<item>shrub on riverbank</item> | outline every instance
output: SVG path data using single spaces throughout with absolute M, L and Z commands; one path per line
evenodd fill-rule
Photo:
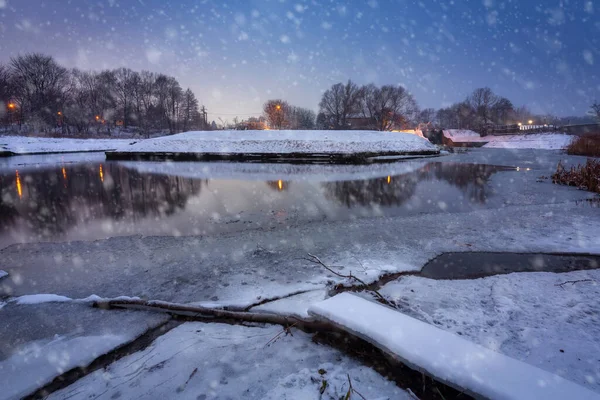
M 553 183 L 566 185 L 575 186 L 583 190 L 587 190 L 593 192 L 600 193 L 600 160 L 588 159 L 585 165 L 579 165 L 568 170 L 560 163 L 558 164 L 556 172 L 552 176 Z
M 586 137 L 579 137 L 573 140 L 571 144 L 567 148 L 567 153 L 571 155 L 579 155 L 595 157 L 600 157 L 600 136 L 588 136 Z

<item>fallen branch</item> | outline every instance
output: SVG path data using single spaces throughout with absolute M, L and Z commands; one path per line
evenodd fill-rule
M 559 286 L 564 289 L 564 285 L 569 284 L 573 284 L 583 282 L 596 282 L 592 279 L 582 279 L 580 280 L 575 280 L 567 281 L 557 284 L 555 284 L 555 286 Z
M 203 320 L 210 318 L 225 320 L 233 320 L 243 322 L 262 323 L 280 325 L 284 327 L 297 326 L 307 330 L 320 331 L 336 331 L 340 330 L 330 324 L 310 319 L 306 319 L 294 316 L 286 316 L 274 314 L 239 311 L 234 311 L 175 303 L 153 300 L 131 299 L 105 299 L 93 301 L 93 306 L 102 309 L 118 308 L 127 309 L 138 309 L 159 312 L 168 313 L 172 315 L 183 316 L 194 319 Z
M 309 257 L 302 258 L 305 260 L 321 266 L 333 274 L 339 277 L 347 279 L 351 279 L 359 283 L 366 290 L 374 293 L 377 298 L 383 303 L 389 306 L 394 307 L 394 305 L 387 300 L 384 296 L 380 294 L 377 290 L 369 288 L 369 285 L 359 278 L 351 274 L 347 275 L 341 274 L 335 271 L 324 263 L 316 256 L 309 253 L 308 254 Z

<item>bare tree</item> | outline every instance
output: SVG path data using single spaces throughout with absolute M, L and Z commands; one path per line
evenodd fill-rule
M 345 84 L 339 83 L 334 85 L 323 94 L 319 107 L 319 111 L 328 126 L 334 129 L 347 129 L 349 125 L 348 120 L 351 116 L 358 114 L 360 110 L 361 90 L 357 85 L 350 80 Z
M 469 97 L 467 101 L 469 104 L 475 111 L 478 117 L 478 122 L 480 126 L 493 122 L 490 117 L 491 115 L 491 110 L 495 107 L 499 100 L 498 96 L 496 96 L 490 88 L 486 87 L 476 89 Z
M 360 92 L 362 96 L 362 108 L 364 117 L 372 121 L 372 128 L 381 131 L 405 128 L 417 118 L 418 108 L 416 102 L 413 97 L 405 88 L 398 86 L 386 85 L 380 88 L 373 85 L 369 85 L 362 88 Z
M 291 109 L 290 105 L 286 102 L 280 99 L 273 100 L 269 100 L 264 104 L 263 109 L 264 115 L 272 129 L 281 129 L 289 125 L 289 118 L 291 113 Z
M 56 63 L 52 57 L 36 53 L 32 53 L 11 58 L 9 71 L 14 96 L 19 103 L 22 116 L 32 119 L 42 127 L 55 125 L 56 116 L 62 107 L 64 99 L 64 89 L 67 85 L 67 70 Z
M 306 130 L 310 130 L 315 129 L 316 121 L 316 116 L 315 112 L 309 109 L 300 107 L 292 107 L 291 113 L 290 124 L 290 129 Z
M 600 102 L 599 104 L 596 100 L 591 106 L 590 114 L 600 121 Z
M 128 126 L 131 117 L 134 99 L 134 85 L 136 84 L 135 73 L 131 70 L 127 68 L 120 68 L 114 71 L 115 79 L 115 89 L 117 100 L 118 113 L 122 116 L 124 128 Z

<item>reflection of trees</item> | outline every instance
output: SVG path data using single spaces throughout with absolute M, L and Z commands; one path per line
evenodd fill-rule
M 346 181 L 334 182 L 327 182 L 323 184 L 326 197 L 336 199 L 348 207 L 360 206 L 381 205 L 385 206 L 400 205 L 413 196 L 415 190 L 417 185 L 417 177 L 410 174 L 405 174 L 392 177 L 363 180 Z
M 413 196 L 419 181 L 428 180 L 426 181 L 442 180 L 458 188 L 473 202 L 484 203 L 489 195 L 487 182 L 493 174 L 506 168 L 487 165 L 440 163 L 429 163 L 420 169 L 409 173 L 399 175 L 373 179 L 335 182 L 328 182 L 323 184 L 327 198 L 334 198 L 348 207 L 377 205 L 388 206 L 401 205 Z
M 277 181 L 268 181 L 266 182 L 268 186 L 272 189 L 276 191 L 285 191 L 289 190 L 290 184 L 292 182 L 287 181 L 279 180 Z
M 431 163 L 419 170 L 419 178 L 429 180 L 443 180 L 452 185 L 458 188 L 473 202 L 484 203 L 489 195 L 489 187 L 487 183 L 491 176 L 497 172 L 510 169 L 510 168 L 481 164 L 440 163 Z
M 144 174 L 114 164 L 105 164 L 101 173 L 98 165 L 65 167 L 64 174 L 62 169 L 39 171 L 22 173 L 23 196 L 20 200 L 15 191 L 15 178 L 3 176 L 0 187 L 0 223 L 4 226 L 14 224 L 17 216 L 24 220 L 33 232 L 47 236 L 65 231 L 81 222 L 91 219 L 108 218 L 116 220 L 134 220 L 150 216 L 171 215 L 184 208 L 189 197 L 199 193 L 204 181 L 174 176 Z

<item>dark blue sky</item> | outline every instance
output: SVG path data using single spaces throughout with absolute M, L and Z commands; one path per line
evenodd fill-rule
M 88 69 L 114 68 L 119 66 L 163 72 L 177 77 L 183 86 L 190 86 L 209 110 L 211 119 L 241 117 L 260 113 L 262 104 L 267 98 L 281 97 L 294 104 L 316 109 L 322 92 L 332 84 L 350 78 L 358 83 L 401 84 L 413 92 L 421 107 L 440 107 L 462 99 L 476 87 L 488 86 L 517 105 L 527 105 L 536 112 L 549 112 L 561 115 L 584 115 L 595 98 L 600 100 L 600 4 L 597 0 L 367 0 L 363 1 L 263 0 L 216 1 L 210 0 L 0 0 L 0 63 L 19 53 L 37 51 L 54 55 L 63 65 Z

